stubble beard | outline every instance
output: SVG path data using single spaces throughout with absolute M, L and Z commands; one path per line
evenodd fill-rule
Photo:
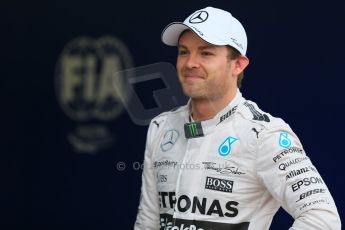
M 209 80 L 208 81 L 207 75 L 206 77 L 203 81 L 203 82 L 196 83 L 192 83 L 184 82 L 179 76 L 179 80 L 185 95 L 194 100 L 204 100 L 215 101 L 225 96 L 230 89 L 231 88 L 229 84 L 232 84 L 228 81 L 224 82 L 220 82 Z
M 205 83 L 199 86 L 188 85 L 187 83 L 182 84 L 182 87 L 184 94 L 194 100 L 204 100 L 215 101 L 224 96 L 229 87 L 227 87 L 224 85 L 214 85 L 213 82 L 203 82 Z
M 182 86 L 184 94 L 192 99 L 206 99 L 207 97 L 207 95 L 205 87 L 200 87 L 188 85 L 185 82 Z

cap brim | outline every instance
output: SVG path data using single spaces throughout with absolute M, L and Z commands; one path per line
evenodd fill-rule
M 162 33 L 161 38 L 163 43 L 167 45 L 173 46 L 177 46 L 178 44 L 178 40 L 180 36 L 181 33 L 186 30 L 190 29 L 192 29 L 181 22 L 174 22 L 166 26 Z
M 190 30 L 207 43 L 215 45 L 225 45 L 228 43 L 221 41 L 212 35 L 202 37 L 196 32 L 194 28 L 192 28 L 185 24 L 181 22 L 173 22 L 165 27 L 162 33 L 161 38 L 163 43 L 170 46 L 177 46 L 178 44 L 181 33 L 186 30 Z

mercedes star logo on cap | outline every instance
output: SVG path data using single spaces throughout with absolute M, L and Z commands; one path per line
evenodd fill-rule
M 193 24 L 200 23 L 201 23 L 207 20 L 208 16 L 208 13 L 205 11 L 198 11 L 196 12 L 190 17 L 189 22 Z

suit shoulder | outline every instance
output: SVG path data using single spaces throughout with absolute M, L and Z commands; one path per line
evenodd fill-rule
M 184 106 L 180 106 L 173 109 L 169 111 L 164 112 L 156 116 L 151 120 L 150 125 L 156 125 L 157 127 L 162 126 L 164 126 L 161 124 L 163 124 L 169 119 L 173 119 L 178 116 L 183 116 L 183 114 L 185 114 L 187 110 L 187 106 L 185 104 Z
M 270 113 L 265 112 L 259 108 L 259 107 L 255 102 L 248 100 L 246 100 L 240 107 L 237 112 L 249 123 L 254 124 L 258 126 L 260 126 L 264 129 L 269 129 L 277 127 L 288 127 L 288 124 L 282 119 L 281 118 L 272 116 Z

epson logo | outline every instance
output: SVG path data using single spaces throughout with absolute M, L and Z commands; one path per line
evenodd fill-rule
M 222 179 L 210 177 L 208 177 L 206 178 L 205 189 L 207 189 L 214 190 L 224 192 L 232 193 L 233 185 L 234 182 L 229 180 Z
M 301 188 L 303 186 L 309 186 L 313 184 L 324 184 L 324 183 L 321 178 L 317 177 L 311 177 L 309 178 L 304 178 L 304 179 L 297 182 L 293 184 L 292 185 L 291 187 L 293 192 L 295 192 Z

